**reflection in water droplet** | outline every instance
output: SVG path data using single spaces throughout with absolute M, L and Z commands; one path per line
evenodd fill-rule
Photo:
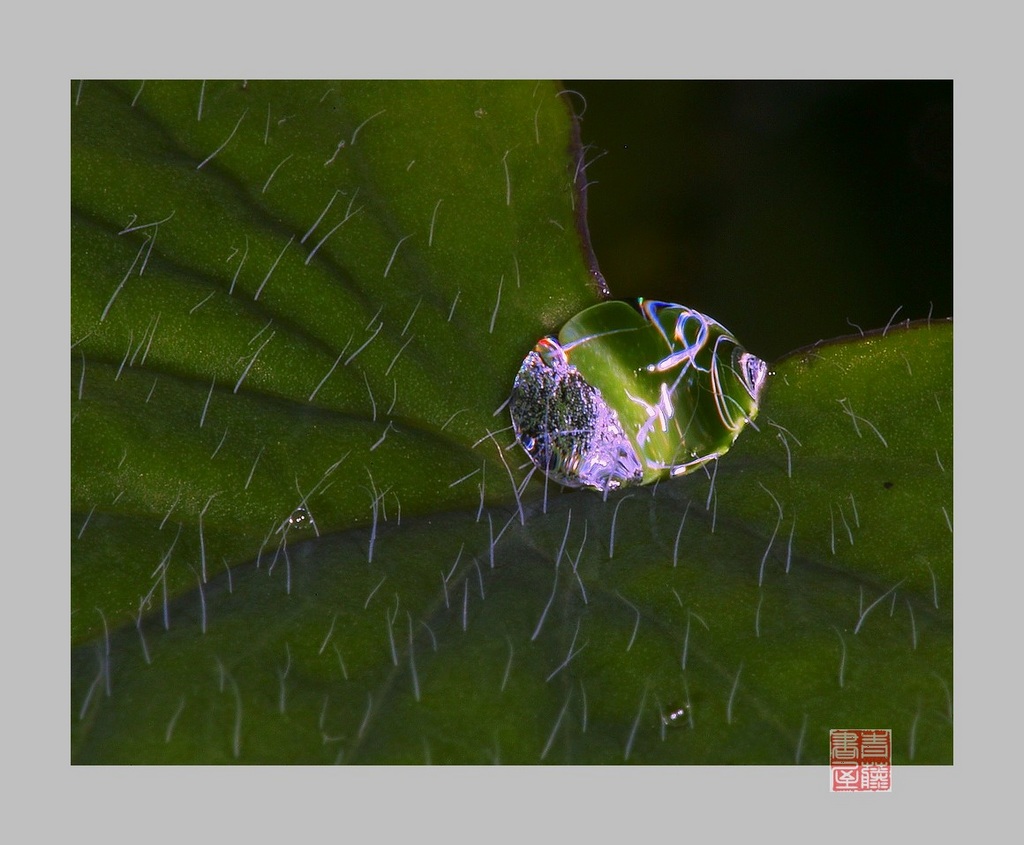
M 670 706 L 662 715 L 663 724 L 670 727 L 678 727 L 688 723 L 687 712 L 686 708 L 682 706 Z
M 643 477 L 641 462 L 620 423 L 615 411 L 603 398 L 600 391 L 587 382 L 571 364 L 564 349 L 554 337 L 542 338 L 525 359 L 514 384 L 510 412 L 517 439 L 532 461 L 553 480 L 566 486 L 586 486 L 601 490 L 615 489 L 623 485 L 640 483 Z

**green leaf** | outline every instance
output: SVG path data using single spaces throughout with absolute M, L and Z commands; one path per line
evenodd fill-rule
M 72 760 L 76 762 L 823 763 L 831 727 L 891 727 L 897 763 L 952 761 L 952 328 L 923 324 L 796 353 L 776 364 L 756 423 L 709 472 L 607 497 L 529 480 L 500 408 L 521 360 L 535 340 L 599 297 L 586 243 L 578 233 L 573 124 L 555 85 L 529 83 L 84 83 L 72 113 Z
M 178 525 L 184 526 L 174 554 L 193 563 L 166 569 L 172 595 L 274 543 L 293 509 L 308 506 L 321 533 L 371 521 L 377 512 L 398 516 L 478 503 L 476 483 L 450 484 L 473 471 L 507 479 L 496 449 L 471 444 L 507 423 L 494 417 L 519 364 L 514 358 L 551 323 L 596 300 L 594 285 L 579 256 L 567 106 L 551 84 L 163 83 L 132 85 L 85 83 L 72 113 L 72 264 L 73 512 L 91 527 L 74 552 L 72 627 L 75 642 L 101 631 L 100 609 L 111 624 L 133 619 Z

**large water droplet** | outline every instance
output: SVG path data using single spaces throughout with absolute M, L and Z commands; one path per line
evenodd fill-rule
M 542 338 L 524 360 L 511 390 L 510 411 L 516 438 L 533 463 L 553 480 L 567 487 L 586 487 L 604 491 L 685 474 L 725 454 L 745 425 L 755 417 L 768 374 L 767 364 L 745 350 L 728 330 L 704 314 L 680 305 L 643 299 L 636 301 L 606 301 L 582 311 L 566 323 L 557 335 Z

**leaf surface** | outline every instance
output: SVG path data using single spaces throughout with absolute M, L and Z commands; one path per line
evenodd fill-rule
M 892 727 L 896 762 L 952 761 L 952 327 L 935 322 L 820 346 L 777 361 L 757 422 L 709 472 L 608 496 L 558 490 L 526 474 L 501 407 L 525 351 L 599 294 L 580 215 L 572 121 L 555 85 L 543 83 L 86 83 L 72 112 L 72 760 L 76 762 L 657 763 L 824 763 L 830 727 Z

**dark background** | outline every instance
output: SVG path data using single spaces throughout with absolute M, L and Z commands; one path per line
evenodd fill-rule
M 624 81 L 566 80 L 564 86 L 575 91 L 583 144 L 587 146 L 589 227 L 597 260 L 614 296 L 644 296 L 678 302 L 701 310 L 729 327 L 751 351 L 769 360 L 820 340 L 884 327 L 898 308 L 895 320 L 952 317 L 953 283 L 953 85 L 951 81 Z

